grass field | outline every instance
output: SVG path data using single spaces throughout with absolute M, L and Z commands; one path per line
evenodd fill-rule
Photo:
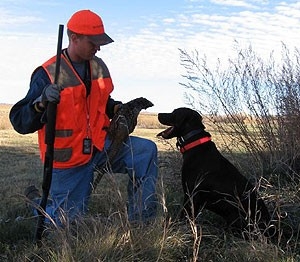
M 133 134 L 153 140 L 157 144 L 159 151 L 159 179 L 157 187 L 159 198 L 160 209 L 156 221 L 148 226 L 130 225 L 125 216 L 127 176 L 116 174 L 112 176 L 105 175 L 92 196 L 89 215 L 73 228 L 60 229 L 54 230 L 50 228 L 51 234 L 44 239 L 41 248 L 32 243 L 36 223 L 36 219 L 28 211 L 25 204 L 24 189 L 32 183 L 41 188 L 43 166 L 40 162 L 36 134 L 20 135 L 13 130 L 8 119 L 9 105 L 0 105 L 0 169 L 1 189 L 0 210 L 0 261 L 60 261 L 110 261 L 215 261 L 262 261 L 266 262 L 271 261 L 292 262 L 300 261 L 299 229 L 288 220 L 278 224 L 284 233 L 275 243 L 258 234 L 252 234 L 248 240 L 233 236 L 226 228 L 223 220 L 211 213 L 203 210 L 197 224 L 192 220 L 186 224 L 179 223 L 176 218 L 181 205 L 181 197 L 182 193 L 180 176 L 181 156 L 177 151 L 173 141 L 166 143 L 156 138 L 156 134 L 164 128 L 158 123 L 156 114 L 140 114 L 138 126 Z M 266 199 L 276 201 L 277 205 L 295 204 L 300 198 L 299 187 L 276 189 L 263 182 L 262 193 Z M 300 215 L 298 208 L 294 213 Z

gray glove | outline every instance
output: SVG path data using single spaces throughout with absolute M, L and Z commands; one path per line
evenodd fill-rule
M 56 84 L 49 84 L 43 89 L 41 97 L 42 98 L 42 102 L 45 106 L 47 103 L 48 102 L 58 104 L 60 101 L 60 95 L 61 87 Z

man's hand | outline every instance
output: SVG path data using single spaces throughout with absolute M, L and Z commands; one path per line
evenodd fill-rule
M 58 104 L 60 101 L 60 95 L 61 87 L 56 84 L 49 84 L 43 89 L 42 96 L 42 102 L 45 107 L 48 102 Z

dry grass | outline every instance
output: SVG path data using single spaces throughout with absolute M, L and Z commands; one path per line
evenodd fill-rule
M 91 201 L 90 214 L 77 224 L 69 228 L 56 230 L 49 228 L 49 235 L 43 239 L 42 247 L 34 246 L 32 241 L 36 223 L 35 218 L 31 217 L 26 208 L 23 191 L 26 186 L 33 183 L 40 187 L 42 178 L 42 166 L 40 162 L 36 134 L 24 135 L 17 134 L 11 127 L 8 120 L 9 105 L 0 106 L 2 130 L 0 140 L 0 178 L 1 182 L 0 217 L 0 261 L 96 261 L 221 261 L 262 261 L 266 262 L 270 261 L 294 262 L 299 261 L 299 250 L 298 235 L 293 236 L 291 232 L 288 238 L 284 237 L 276 244 L 261 236 L 254 236 L 247 240 L 235 237 L 225 230 L 223 221 L 218 217 L 208 212 L 203 211 L 200 216 L 200 223 L 196 224 L 191 220 L 189 224 L 182 224 L 176 220 L 181 204 L 181 181 L 180 176 L 181 156 L 174 146 L 174 141 L 166 143 L 156 138 L 156 134 L 163 129 L 158 123 L 156 114 L 141 114 L 138 127 L 133 134 L 156 141 L 159 151 L 159 175 L 158 190 L 160 210 L 156 221 L 149 226 L 130 225 L 126 218 L 126 188 L 127 176 L 116 174 L 112 176 L 104 176 L 93 195 Z M 266 189 L 264 193 L 271 198 L 277 197 L 279 202 L 283 200 L 282 195 L 291 199 L 299 199 L 299 191 L 279 192 L 275 190 Z
M 0 130 L 3 130 L 12 129 L 11 122 L 10 124 L 9 117 L 9 111 L 11 107 L 11 105 L 7 104 L 0 104 Z

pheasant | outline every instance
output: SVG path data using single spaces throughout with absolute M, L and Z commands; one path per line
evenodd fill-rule
M 141 97 L 132 100 L 122 105 L 118 110 L 112 119 L 109 127 L 107 131 L 108 138 L 111 140 L 111 144 L 107 151 L 107 162 L 108 164 L 112 162 L 119 151 L 123 144 L 129 136 L 134 130 L 137 124 L 137 119 L 139 114 L 142 109 L 146 109 L 153 106 L 153 103 L 145 98 Z M 107 165 L 104 165 L 103 167 L 97 170 L 97 176 L 93 183 L 93 187 L 95 191 L 95 189 L 104 174 L 107 173 Z

